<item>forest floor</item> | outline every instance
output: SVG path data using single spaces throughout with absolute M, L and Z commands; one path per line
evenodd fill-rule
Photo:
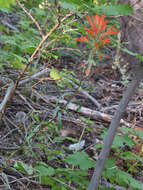
M 117 108 L 125 88 L 124 82 L 119 70 L 112 68 L 114 59 L 105 59 L 102 64 L 99 64 L 93 68 L 89 77 L 84 77 L 83 66 L 86 61 L 68 54 L 67 56 L 61 56 L 58 60 L 46 61 L 43 65 L 44 60 L 39 60 L 39 63 L 34 63 L 24 75 L 22 81 L 29 79 L 25 82 L 17 87 L 13 97 L 8 104 L 4 115 L 0 124 L 0 167 L 1 171 L 0 178 L 0 189 L 6 189 L 23 190 L 27 189 L 36 190 L 45 190 L 50 189 L 48 185 L 41 185 L 37 178 L 31 174 L 23 171 L 28 171 L 24 165 L 17 165 L 20 163 L 25 163 L 34 167 L 37 162 L 42 162 L 53 168 L 66 168 L 71 167 L 62 158 L 73 153 L 69 147 L 74 146 L 78 142 L 84 142 L 79 151 L 83 151 L 87 153 L 92 160 L 96 161 L 101 148 L 94 145 L 103 144 L 102 134 L 109 126 L 115 111 Z M 121 126 L 124 126 L 143 132 L 143 108 L 142 103 L 143 89 L 141 85 L 132 99 L 125 113 L 121 122 Z M 1 68 L 0 83 L 0 87 L 1 93 L 0 98 L 0 102 L 4 102 L 4 97 L 9 83 L 16 80 L 20 71 L 6 65 Z M 60 71 L 66 68 L 67 76 L 70 76 L 71 82 L 65 84 L 58 81 L 53 80 L 50 75 L 50 69 L 49 65 Z M 131 136 L 137 144 L 131 147 L 124 143 L 123 149 L 131 152 L 143 158 L 143 149 L 142 140 L 135 135 Z M 116 160 L 116 165 L 124 171 L 128 170 L 125 162 L 112 149 L 111 154 Z M 143 168 L 137 166 L 133 176 L 143 184 L 143 175 L 141 175 Z M 90 181 L 93 172 L 93 168 L 88 171 L 88 181 Z M 34 76 L 35 73 L 41 73 L 45 70 L 44 74 L 38 75 L 31 80 L 29 76 Z M 105 187 L 112 187 L 108 181 L 103 180 Z M 126 190 L 126 188 L 121 188 L 117 185 L 116 190 Z M 119 128 L 118 133 L 122 137 L 122 133 Z M 75 183 L 69 183 L 69 186 L 72 185 L 76 187 Z M 79 88 L 79 83 L 82 86 Z M 131 77 L 130 75 L 129 82 Z
M 41 76 L 22 86 L 18 87 L 12 99 L 7 106 L 6 112 L 3 118 L 0 129 L 0 149 L 1 153 L 0 155 L 1 163 L 5 162 L 3 171 L 9 176 L 11 176 L 10 181 L 15 181 L 18 185 L 17 190 L 21 182 L 17 183 L 18 179 L 23 178 L 23 174 L 14 170 L 14 171 L 9 168 L 16 161 L 20 161 L 24 160 L 26 163 L 34 165 L 34 162 L 38 159 L 46 163 L 54 168 L 59 167 L 66 167 L 65 163 L 59 164 L 56 160 L 49 161 L 47 158 L 47 154 L 42 147 L 41 149 L 35 145 L 43 144 L 47 144 L 48 149 L 53 150 L 64 150 L 68 155 L 72 150 L 65 149 L 71 144 L 73 144 L 72 139 L 84 140 L 85 144 L 82 149 L 95 161 L 100 150 L 97 151 L 94 147 L 95 144 L 101 142 L 102 144 L 101 134 L 103 126 L 108 129 L 112 116 L 117 108 L 125 88 L 121 81 L 121 76 L 117 70 L 112 69 L 112 63 L 99 65 L 93 69 L 89 79 L 84 78 L 85 82 L 82 88 L 89 92 L 89 85 L 92 89 L 90 95 L 101 105 L 98 107 L 87 97 L 77 89 L 73 87 L 61 89 L 56 83 L 56 82 L 49 77 L 49 73 Z M 143 112 L 142 99 L 143 89 L 139 88 L 130 103 L 124 115 L 122 124 L 137 130 L 143 131 L 142 122 L 143 124 L 143 118 L 142 116 Z M 72 62 L 72 57 L 69 56 L 61 58 L 59 63 L 55 65 L 58 70 L 60 70 L 65 67 L 69 70 L 74 71 L 78 77 L 78 79 L 83 81 L 81 73 L 83 73 L 81 64 Z M 142 142 L 137 139 L 139 144 L 132 149 L 135 154 L 139 154 L 142 150 Z M 5 75 L 12 77 L 18 75 L 17 71 L 6 68 L 5 71 Z M 32 150 L 35 153 L 36 157 L 31 155 L 30 151 L 25 149 L 28 137 L 29 137 Z M 1 84 L 1 95 L 0 100 L 2 101 L 5 94 L 6 84 Z M 119 160 L 117 164 L 120 168 L 124 168 L 124 163 Z M 143 177 L 139 175 L 136 175 L 136 179 L 143 183 Z M 86 119 L 82 121 L 81 116 L 91 121 L 85 125 Z M 27 72 L 24 78 L 26 78 L 29 73 Z M 3 181 L 1 187 L 5 186 Z M 125 145 L 125 149 L 130 148 Z M 92 170 L 89 176 L 91 177 Z M 62 102 L 63 99 L 66 102 Z

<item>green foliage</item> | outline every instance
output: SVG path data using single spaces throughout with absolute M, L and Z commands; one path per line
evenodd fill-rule
M 27 134 L 24 140 L 24 144 L 21 149 L 23 153 L 23 159 L 29 160 L 34 159 L 33 166 L 23 161 L 16 161 L 13 168 L 26 175 L 33 175 L 42 184 L 50 186 L 52 190 L 63 190 L 68 189 L 67 185 L 70 182 L 76 186 L 78 190 L 87 189 L 89 181 L 88 175 L 89 169 L 90 169 L 95 167 L 95 163 L 85 151 L 79 152 L 66 152 L 67 148 L 67 144 L 65 142 L 75 143 L 79 142 L 77 138 L 69 137 L 60 137 L 59 132 L 62 127 L 62 113 L 67 113 L 66 106 L 61 108 L 57 103 L 54 110 L 52 120 L 48 121 L 42 121 L 35 110 L 32 114 L 32 121 L 27 130 Z M 47 68 L 47 63 L 51 62 L 58 61 L 60 56 L 71 55 L 80 57 L 81 56 L 87 57 L 88 52 L 82 53 L 76 50 L 77 44 L 74 39 L 81 33 L 85 33 L 82 26 L 84 17 L 87 12 L 92 15 L 97 13 L 101 14 L 112 15 L 127 15 L 132 13 L 132 9 L 127 5 L 122 5 L 118 4 L 113 0 L 108 3 L 104 0 L 103 1 L 93 0 L 65 0 L 57 1 L 49 0 L 44 4 L 45 0 L 23 0 L 22 2 L 26 8 L 39 24 L 44 34 L 47 34 L 53 27 L 57 21 L 72 11 L 75 15 L 64 21 L 56 31 L 52 33 L 40 50 L 40 52 L 32 63 L 28 71 L 33 72 L 39 71 L 43 66 Z M 2 48 L 0 48 L 0 68 L 6 65 L 10 65 L 15 71 L 15 68 L 20 70 L 24 68 L 27 63 L 29 58 L 38 46 L 42 39 L 40 32 L 32 21 L 14 2 L 14 0 L 0 0 L 0 9 L 5 8 L 10 8 L 11 4 L 15 6 L 14 10 L 20 15 L 20 20 L 16 26 L 18 30 L 10 30 L 1 24 L 0 27 L 0 44 Z M 123 151 L 122 149 L 125 144 L 131 148 L 135 143 L 129 136 L 129 134 L 134 134 L 143 140 L 143 134 L 132 130 L 122 126 L 121 130 L 124 135 L 116 135 L 113 145 L 114 152 L 126 163 L 127 171 L 121 171 L 115 163 L 115 159 L 111 158 L 108 159 L 103 175 L 112 183 L 121 185 L 125 187 L 129 186 L 134 189 L 142 189 L 141 184 L 134 179 L 132 174 L 136 173 L 136 165 L 132 166 L 131 161 L 134 161 L 139 167 L 143 161 L 143 160 L 140 156 L 128 151 Z M 52 65 L 50 75 L 51 79 L 55 81 L 58 87 L 58 89 L 70 88 L 74 87 L 81 88 L 81 83 L 75 73 L 71 70 L 65 68 L 61 70 Z M 81 120 L 85 122 L 86 130 L 94 133 L 96 131 L 88 127 L 89 124 L 93 124 L 93 121 L 82 117 Z M 61 99 L 73 93 L 69 92 L 67 93 L 62 93 L 59 99 Z M 101 148 L 102 144 L 96 144 L 95 148 L 97 149 Z M 55 160 L 57 165 L 53 167 L 48 162 L 54 163 Z M 64 50 L 64 48 L 72 48 L 70 52 Z M 55 40 L 46 47 L 47 43 L 53 40 Z M 112 190 L 115 188 L 103 188 L 107 190 Z M 75 99 L 71 98 L 71 102 L 75 101 Z M 5 9 L 5 13 L 8 13 L 7 9 Z M 140 55 L 135 54 L 141 59 Z M 55 2 L 57 2 L 57 6 L 55 6 Z M 134 53 L 130 52 L 129 53 L 134 55 Z
M 53 173 L 55 173 L 53 168 L 48 166 L 44 163 L 43 162 L 39 162 L 35 167 L 36 171 L 38 171 L 40 174 L 40 176 L 51 176 L 55 174 Z
M 95 163 L 91 160 L 90 159 L 87 153 L 83 152 L 76 152 L 70 155 L 66 158 L 66 162 L 74 166 L 75 166 L 79 165 L 80 169 L 85 170 L 86 170 L 95 166 Z
M 15 0 L 0 0 L 0 8 L 10 8 L 10 5 L 13 5 L 15 2 Z
M 41 3 L 45 2 L 45 0 L 23 0 L 24 6 L 29 9 L 33 8 L 34 7 L 39 7 L 39 4 L 43 4 Z
M 121 186 L 126 187 L 130 187 L 134 189 L 142 189 L 143 187 L 143 185 L 133 178 L 132 174 L 136 173 L 137 171 L 136 167 L 137 167 L 141 166 L 143 162 L 143 158 L 140 156 L 133 153 L 129 151 L 123 151 L 122 149 L 125 145 L 130 147 L 131 148 L 134 146 L 132 145 L 138 144 L 134 141 L 133 141 L 131 137 L 128 136 L 132 134 L 142 137 L 142 133 L 141 132 L 139 133 L 136 131 L 130 128 L 124 126 L 119 129 L 121 130 L 123 134 L 122 135 L 116 134 L 113 144 L 113 146 L 112 146 L 116 154 L 121 160 L 125 161 L 126 165 L 127 169 L 128 168 L 127 172 L 120 169 L 118 168 L 120 167 L 115 164 L 115 159 L 111 157 L 107 160 L 103 174 L 103 176 L 109 180 L 112 184 L 116 183 Z M 103 139 L 107 130 L 104 128 L 103 127 L 104 132 L 102 136 Z
M 86 1 L 82 0 L 77 1 L 71 0 L 73 1 L 67 0 L 61 0 L 61 5 L 64 9 L 68 9 L 75 12 L 80 16 L 79 12 L 77 10 L 85 9 L 91 13 L 92 14 L 98 14 L 96 13 L 104 14 L 108 16 L 114 15 L 112 16 L 123 15 L 128 15 L 133 13 L 133 11 L 131 7 L 127 4 L 119 4 L 115 5 L 115 3 L 109 4 L 108 6 L 106 2 L 102 1 L 102 3 L 98 2 L 100 3 L 95 4 L 90 1 Z
M 96 6 L 96 7 L 94 11 L 95 13 L 97 9 L 98 13 L 99 11 L 103 14 L 108 15 L 106 16 L 111 16 L 124 15 L 128 15 L 133 13 L 133 12 L 132 8 L 128 5 L 118 4 L 120 5 L 112 6 L 114 5 L 102 6 Z
M 110 157 L 106 163 L 105 169 L 103 173 L 103 176 L 108 179 L 112 183 L 117 183 L 121 186 L 126 187 L 130 187 L 134 189 L 142 189 L 143 187 L 143 185 L 132 177 L 132 175 L 117 168 L 117 165 L 116 167 L 114 159 L 111 158 Z
M 17 170 L 21 171 L 26 174 L 31 175 L 32 175 L 34 171 L 31 165 L 28 165 L 22 162 L 15 162 L 14 166 Z

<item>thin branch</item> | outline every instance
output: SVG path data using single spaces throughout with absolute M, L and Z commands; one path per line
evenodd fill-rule
M 112 120 L 112 115 L 107 114 L 97 111 L 90 109 L 86 107 L 81 106 L 79 110 L 79 105 L 72 103 L 67 103 L 69 102 L 65 100 L 61 100 L 57 99 L 58 98 L 54 96 L 50 97 L 50 96 L 38 93 L 36 90 L 32 90 L 36 95 L 47 103 L 51 102 L 56 103 L 62 104 L 66 106 L 67 109 L 77 112 L 94 119 L 103 120 L 110 123 Z M 120 122 L 121 125 L 125 125 L 129 127 L 130 127 L 130 124 L 126 122 L 122 119 Z
M 9 86 L 7 90 L 4 98 L 1 104 L 0 105 L 0 122 L 1 120 L 3 115 L 6 109 L 6 107 L 7 103 L 12 96 L 13 96 L 15 89 L 15 84 L 13 83 L 12 82 L 11 86 Z
M 121 100 L 118 108 L 116 112 L 115 113 L 109 128 L 101 151 L 95 167 L 94 171 L 88 190 L 97 190 L 104 166 L 108 156 L 109 156 L 110 150 L 116 133 L 118 126 L 119 128 L 120 122 L 120 121 L 127 107 L 130 100 L 134 94 L 136 89 L 139 85 L 141 80 L 143 77 L 143 66 L 139 65 L 135 71 L 135 75 L 133 79 L 129 84 Z
M 42 45 L 53 32 L 59 27 L 61 23 L 65 21 L 68 17 L 72 16 L 75 13 L 69 13 L 71 14 L 67 14 L 64 18 L 62 18 L 60 22 L 57 22 L 53 28 L 48 32 L 46 36 L 44 36 L 44 37 L 41 41 L 36 49 L 31 56 L 28 61 L 28 65 L 27 63 L 24 68 L 19 75 L 17 80 L 16 81 L 14 85 L 13 83 L 8 87 L 7 92 L 4 98 L 4 100 L 0 105 L 0 120 L 1 120 L 6 108 L 7 103 L 12 97 L 14 93 L 14 92 L 18 85 L 23 75 L 33 60 L 35 56 L 39 51 L 42 46 Z
M 44 35 L 40 26 L 36 20 L 25 8 L 18 0 L 15 0 L 17 3 L 22 9 L 30 18 L 34 23 L 39 31 L 41 36 L 42 36 L 43 39 L 44 37 Z
M 30 81 L 39 77 L 47 73 L 48 72 L 50 72 L 50 69 L 48 68 L 47 68 L 43 69 L 43 70 L 39 72 L 34 74 L 34 75 L 27 77 L 29 78 L 24 79 L 19 82 L 19 86 L 21 86 L 28 82 L 30 82 Z

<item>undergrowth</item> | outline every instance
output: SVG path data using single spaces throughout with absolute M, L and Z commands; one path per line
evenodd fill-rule
M 83 75 L 81 79 L 78 75 L 78 67 L 76 66 L 77 70 L 68 69 L 61 65 L 58 62 L 61 57 L 71 56 L 75 60 L 74 58 L 82 60 L 86 58 L 89 53 L 88 46 L 81 47 L 74 39 L 82 33 L 84 33 L 81 23 L 84 23 L 85 15 L 87 11 L 91 14 L 100 13 L 104 13 L 108 16 L 117 16 L 119 13 L 128 15 L 131 11 L 129 7 L 124 8 L 122 5 L 117 6 L 113 0 L 107 6 L 106 1 L 75 1 L 62 0 L 58 2 L 54 1 L 39 1 L 36 2 L 32 1 L 23 1 L 25 7 L 40 25 L 42 31 L 38 30 L 34 23 L 24 12 L 19 6 L 14 4 L 12 10 L 3 9 L 3 4 L 0 3 L 1 12 L 9 16 L 14 12 L 16 21 L 13 21 L 16 29 L 14 30 L 1 23 L 0 26 L 0 44 L 1 48 L 0 53 L 0 58 L 1 76 L 10 81 L 16 81 L 19 72 L 28 64 L 28 60 L 39 44 L 41 40 L 41 32 L 48 33 L 57 21 L 69 13 L 74 13 L 71 17 L 64 21 L 56 31 L 52 33 L 46 42 L 44 43 L 39 52 L 23 77 L 30 76 L 35 73 L 46 67 L 51 69 L 48 77 L 42 78 L 44 79 L 35 83 L 32 81 L 23 88 L 19 88 L 27 98 L 31 105 L 32 109 L 26 109 L 28 117 L 28 126 L 23 123 L 19 124 L 14 124 L 24 133 L 24 138 L 16 150 L 8 150 L 0 155 L 2 158 L 2 164 L 0 168 L 4 186 L 5 189 L 11 189 L 11 185 L 9 176 L 5 171 L 6 167 L 13 170 L 26 181 L 27 189 L 33 188 L 29 184 L 30 179 L 35 186 L 40 184 L 50 189 L 55 190 L 77 189 L 82 190 L 87 189 L 94 168 L 96 164 L 97 155 L 91 155 L 88 151 L 91 147 L 85 144 L 80 149 L 80 143 L 83 141 L 86 134 L 94 134 L 99 137 L 99 141 L 92 144 L 92 149 L 98 154 L 101 149 L 103 140 L 107 130 L 104 126 L 101 131 L 95 130 L 90 125 L 96 125 L 96 122 L 89 118 L 79 118 L 82 122 L 77 135 L 61 135 L 61 131 L 63 127 L 63 116 L 73 119 L 74 114 L 67 109 L 68 103 L 78 103 L 76 111 L 80 110 L 82 104 L 76 97 L 78 89 L 82 90 L 86 86 L 87 91 L 92 92 L 94 87 L 87 81 L 85 83 Z M 116 184 L 126 188 L 139 189 L 143 189 L 142 184 L 135 179 L 137 174 L 143 176 L 143 156 L 142 151 L 136 152 L 136 148 L 137 141 L 132 138 L 133 136 L 143 141 L 143 133 L 135 130 L 122 126 L 115 138 L 110 156 L 107 161 L 103 174 L 99 190 L 116 190 Z M 55 104 L 49 103 L 43 103 L 38 107 L 37 103 L 41 97 L 36 96 L 32 89 L 45 93 L 53 92 L 58 94 L 58 99 Z M 115 38 L 111 47 L 114 48 L 117 46 Z M 64 100 L 67 99 L 66 104 L 60 104 L 60 100 Z M 106 188 L 104 187 L 103 180 L 110 185 Z M 43 86 L 38 86 L 38 83 L 42 84 L 43 81 L 46 81 Z M 115 23 L 115 20 L 110 20 L 111 25 Z M 18 179 L 14 179 L 12 183 L 17 183 Z M 71 151 L 70 144 L 75 147 Z M 59 96 L 57 89 L 62 93 Z M 16 134 L 15 138 L 21 138 Z M 6 4 L 7 9 L 10 4 Z M 84 53 L 81 53 L 81 48 Z M 8 84 L 5 81 L 4 85 Z

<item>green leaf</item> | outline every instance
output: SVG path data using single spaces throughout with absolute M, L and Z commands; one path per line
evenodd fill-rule
M 0 0 L 0 8 L 10 8 L 10 5 L 15 3 L 15 0 Z
M 73 165 L 74 166 L 75 166 L 79 165 L 80 169 L 85 170 L 86 170 L 95 166 L 95 162 L 91 160 L 90 159 L 87 153 L 83 152 L 77 152 L 73 153 L 72 155 L 70 155 L 66 158 L 66 162 Z
M 123 134 L 125 135 L 116 135 L 114 139 L 113 143 L 112 147 L 113 145 L 113 148 L 117 148 L 125 146 L 123 145 L 126 144 L 130 147 L 131 147 L 135 144 L 136 144 L 129 136 L 128 138 L 128 134 Z
M 135 161 L 139 161 L 143 163 L 143 158 L 131 152 L 127 151 L 125 152 L 120 152 L 120 156 L 123 160 L 127 161 L 126 160 L 128 161 L 129 160 Z
M 50 73 L 50 77 L 55 80 L 61 80 L 62 78 L 62 77 L 57 70 L 53 69 L 55 68 L 53 66 Z
M 114 158 L 110 158 L 106 161 L 105 165 L 105 169 L 115 168 L 116 164 L 115 166 L 115 162 Z
M 117 180 L 120 185 L 124 186 L 128 185 L 132 188 L 141 189 L 143 189 L 143 185 L 132 177 L 131 175 L 121 170 L 118 170 L 117 173 Z
M 29 175 L 32 175 L 34 170 L 33 171 L 33 167 L 30 165 L 28 165 L 22 162 L 15 162 L 14 167 L 18 170 L 23 172 Z
M 26 65 L 21 62 L 20 59 L 22 60 L 25 59 L 19 56 L 17 54 L 15 59 L 14 57 L 14 59 L 11 63 L 10 61 L 10 66 L 11 64 L 14 68 L 23 69 L 24 69 Z
M 107 6 L 101 6 L 97 8 L 100 9 L 101 12 L 108 16 L 111 15 L 115 16 L 120 15 L 128 15 L 133 13 L 133 9 L 127 4 L 118 4 L 120 5 L 112 6 L 113 5 Z
M 40 176 L 53 176 L 55 174 L 55 170 L 51 167 L 47 165 L 43 162 L 39 162 L 35 167 L 35 168 L 40 174 Z
M 4 26 L 0 24 L 0 31 L 2 31 L 2 30 L 8 33 L 8 29 Z
M 143 140 L 143 132 L 142 131 L 138 131 L 130 128 L 128 128 L 124 126 L 123 127 L 122 126 L 120 130 L 125 134 L 125 133 L 128 134 L 133 134 L 137 136 L 141 139 Z
M 77 4 L 70 3 L 66 2 L 61 2 L 61 4 L 62 8 L 67 9 L 69 9 L 73 11 L 74 10 L 79 8 Z
M 55 185 L 55 181 L 49 177 L 45 176 L 40 176 L 40 184 L 47 185 L 51 185 L 51 186 Z

